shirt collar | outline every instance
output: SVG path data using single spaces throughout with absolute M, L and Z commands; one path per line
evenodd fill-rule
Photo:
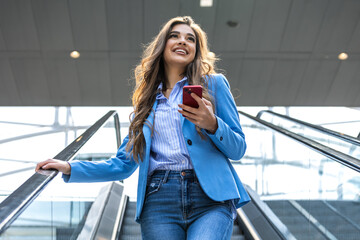
M 163 84 L 162 82 L 161 82 L 158 87 L 157 90 L 157 94 L 156 99 L 162 99 L 160 98 L 165 97 L 162 92 Z M 185 76 L 184 78 L 176 83 L 176 85 L 179 85 L 179 87 L 183 87 L 187 82 L 187 77 Z

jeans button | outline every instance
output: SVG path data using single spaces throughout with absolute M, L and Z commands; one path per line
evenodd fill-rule
M 181 174 L 182 176 L 186 176 L 186 172 L 182 171 Z

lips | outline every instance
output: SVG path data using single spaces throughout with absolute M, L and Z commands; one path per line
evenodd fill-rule
M 177 48 L 173 51 L 180 54 L 182 54 L 187 55 L 188 53 L 185 49 L 181 48 Z

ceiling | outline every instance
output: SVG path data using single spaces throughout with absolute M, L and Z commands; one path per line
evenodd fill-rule
M 218 66 L 228 79 L 231 85 L 233 94 L 239 106 L 343 106 L 360 107 L 360 0 L 215 0 L 212 7 L 201 8 L 198 0 L 18 0 L 0 0 L 0 106 L 122 106 L 131 104 L 130 98 L 133 86 L 132 71 L 139 60 L 143 46 L 155 36 L 164 22 L 175 16 L 190 15 L 199 23 L 208 34 L 211 50 L 221 59 Z M 340 52 L 347 52 L 350 56 L 345 62 L 336 58 Z M 71 59 L 68 54 L 73 50 L 78 50 L 81 55 L 79 59 Z M 237 27 L 229 27 L 227 21 L 238 22 Z

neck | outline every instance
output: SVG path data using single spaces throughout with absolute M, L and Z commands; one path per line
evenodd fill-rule
M 165 67 L 166 83 L 166 87 L 169 88 L 173 88 L 177 82 L 184 78 L 183 77 L 184 69 L 177 68 L 171 67 Z

